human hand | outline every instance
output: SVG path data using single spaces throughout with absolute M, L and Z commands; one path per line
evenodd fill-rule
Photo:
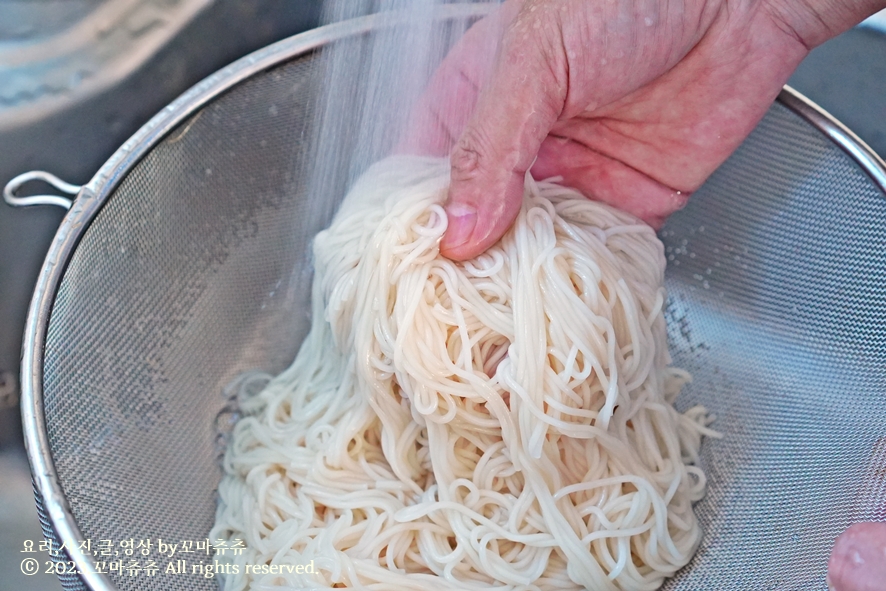
M 508 0 L 497 13 L 474 26 L 447 56 L 418 104 L 400 151 L 452 157 L 452 182 L 447 209 L 450 227 L 441 245 L 442 254 L 458 260 L 474 257 L 496 242 L 512 223 L 520 207 L 525 172 L 529 169 L 536 178 L 559 176 L 586 195 L 632 213 L 656 227 L 685 203 L 691 193 L 735 150 L 762 117 L 792 72 L 809 50 L 886 6 L 884 0 L 686 0 L 677 3 L 652 0 Z M 837 540 L 829 566 L 829 584 L 837 591 L 864 591 L 886 588 L 886 523 L 854 525 Z
M 562 176 L 564 183 L 597 200 L 619 207 L 658 228 L 734 150 L 761 119 L 791 73 L 811 48 L 872 13 L 883 0 L 856 0 L 850 4 L 821 0 L 689 0 L 668 3 L 657 0 L 508 0 L 496 13 L 472 27 L 443 62 L 418 105 L 401 150 L 441 156 L 451 153 L 452 181 L 447 208 L 450 225 L 440 247 L 443 254 L 457 260 L 472 258 L 496 242 L 513 222 L 520 207 L 525 173 L 529 168 L 536 178 Z
M 836 591 L 882 591 L 886 586 L 886 523 L 858 523 L 847 529 L 836 541 L 828 566 L 828 587 Z

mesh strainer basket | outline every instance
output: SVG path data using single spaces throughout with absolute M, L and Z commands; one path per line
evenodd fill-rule
M 360 43 L 379 23 L 370 17 L 314 30 L 266 48 L 217 73 L 174 102 L 129 140 L 78 194 L 50 249 L 31 306 L 23 353 L 22 400 L 27 443 L 45 534 L 66 546 L 57 567 L 65 589 L 190 591 L 216 589 L 214 579 L 165 571 L 177 558 L 158 554 L 157 542 L 203 541 L 214 521 L 219 425 L 229 421 L 223 389 L 238 375 L 249 370 L 280 371 L 290 363 L 308 326 L 310 272 L 308 247 L 314 233 L 328 223 L 332 207 L 318 207 L 302 181 L 314 157 L 299 140 L 310 133 L 316 82 L 311 65 L 330 43 Z M 705 537 L 692 563 L 664 586 L 669 590 L 823 591 L 827 557 L 835 536 L 855 520 L 886 520 L 886 201 L 886 167 L 853 134 L 788 88 L 752 135 L 661 232 L 668 253 L 669 337 L 675 363 L 695 376 L 677 402 L 681 409 L 700 402 L 716 414 L 722 440 L 704 442 L 702 460 L 711 487 L 697 508 Z M 96 572 L 101 540 L 153 540 L 158 575 Z M 441 19 L 476 17 L 476 6 L 449 7 Z M 190 563 L 213 561 L 206 553 L 186 555 Z

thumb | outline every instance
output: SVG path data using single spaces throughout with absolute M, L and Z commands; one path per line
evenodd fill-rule
M 886 523 L 855 523 L 837 538 L 829 561 L 827 577 L 829 588 L 839 591 L 874 591 L 884 589 L 883 584 L 886 577 L 886 566 L 883 559 L 886 552 Z
M 548 52 L 547 48 L 564 46 L 560 40 L 559 16 L 549 9 L 549 4 L 528 2 L 524 4 L 510 26 L 504 32 L 490 79 L 481 91 L 473 114 L 451 154 L 451 183 L 446 208 L 450 225 L 441 242 L 441 254 L 457 261 L 475 257 L 497 242 L 514 221 L 521 206 L 526 172 L 531 166 L 543 141 L 563 110 L 566 93 L 566 56 Z

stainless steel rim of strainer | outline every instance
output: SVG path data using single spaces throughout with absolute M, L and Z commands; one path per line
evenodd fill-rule
M 115 591 L 116 587 L 106 575 L 97 573 L 90 567 L 92 560 L 75 543 L 83 538 L 64 493 L 52 458 L 43 409 L 43 354 L 50 314 L 67 263 L 94 217 L 131 169 L 175 127 L 221 94 L 256 74 L 340 39 L 362 34 L 401 22 L 397 17 L 373 15 L 329 25 L 300 34 L 267 47 L 237 61 L 196 85 L 153 118 L 122 146 L 80 191 L 54 238 L 40 273 L 30 306 L 22 352 L 21 401 L 25 440 L 36 492 L 42 499 L 44 509 L 60 542 L 64 543 L 70 559 L 74 562 L 84 583 L 94 591 Z M 852 132 L 819 107 L 789 87 L 784 87 L 777 100 L 809 122 L 852 158 L 882 191 L 886 192 L 886 163 Z M 436 16 L 440 20 L 475 18 L 487 13 L 495 4 L 458 4 L 441 6 Z

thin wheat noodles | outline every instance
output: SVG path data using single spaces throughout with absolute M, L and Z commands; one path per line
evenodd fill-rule
M 694 464 L 707 420 L 702 408 L 679 414 L 671 404 L 689 375 L 669 365 L 663 309 L 664 249 L 651 228 L 631 217 L 560 186 L 527 178 L 525 199 L 515 225 L 498 244 L 473 261 L 458 264 L 440 256 L 438 246 L 447 223 L 442 204 L 448 184 L 448 163 L 435 159 L 398 156 L 374 165 L 352 189 L 330 227 L 314 241 L 313 326 L 292 366 L 255 395 L 240 400 L 246 416 L 237 424 L 225 460 L 217 521 L 211 537 L 245 540 L 246 551 L 229 557 L 240 574 L 226 576 L 226 588 L 453 590 L 652 590 L 689 561 L 701 538 L 691 504 L 703 496 L 706 476 Z M 313 561 L 314 573 L 246 574 L 247 564 L 308 565 Z

